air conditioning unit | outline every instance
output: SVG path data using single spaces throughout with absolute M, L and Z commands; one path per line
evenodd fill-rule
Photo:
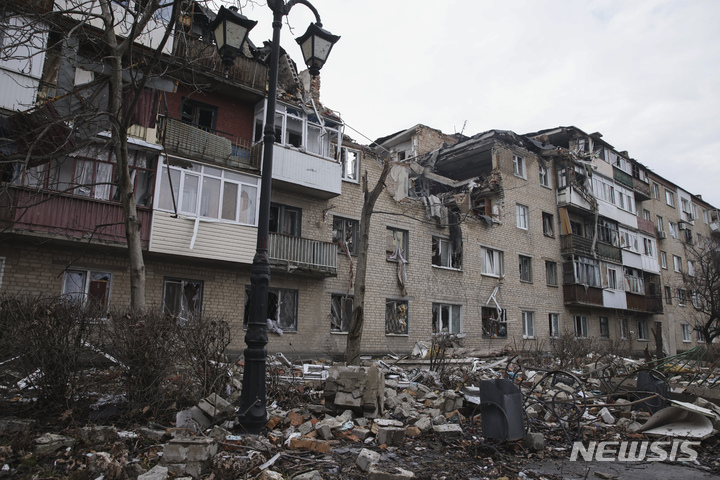
M 657 233 L 657 237 L 660 239 L 666 239 L 667 237 L 667 233 L 664 231 L 658 231 Z
M 685 230 L 687 229 L 687 225 L 683 222 L 680 222 L 679 225 L 678 224 L 680 230 Z

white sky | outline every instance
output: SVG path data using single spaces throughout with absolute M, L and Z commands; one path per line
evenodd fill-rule
M 461 132 L 469 136 L 491 129 L 506 129 L 521 134 L 562 125 L 574 125 L 588 133 L 601 131 L 604 140 L 692 193 L 720 208 L 720 0 L 464 0 L 310 0 L 320 13 L 324 28 L 341 37 L 322 71 L 321 102 L 341 114 L 347 125 L 373 140 L 421 123 L 448 133 Z M 294 39 L 302 34 L 314 17 L 303 4 L 294 6 L 282 30 L 281 43 L 300 66 L 303 57 Z M 258 45 L 271 38 L 271 10 L 265 6 L 243 6 L 242 13 L 259 22 L 249 36 Z M 361 143 L 371 143 L 350 128 L 345 132 Z

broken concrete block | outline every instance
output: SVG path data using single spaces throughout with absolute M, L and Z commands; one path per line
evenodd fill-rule
M 417 387 L 416 399 L 419 401 L 426 399 L 428 394 L 433 393 L 431 389 L 428 387 L 422 384 L 418 384 Z
M 199 407 L 195 406 L 189 409 L 177 412 L 176 417 L 176 428 L 186 428 L 191 430 L 196 433 L 200 434 L 212 424 Z
M 442 425 L 433 425 L 433 432 L 438 435 L 443 436 L 447 436 L 462 435 L 462 428 L 457 424 L 444 424 Z
M 368 480 L 401 480 L 415 478 L 415 474 L 413 472 L 397 467 L 391 467 L 387 469 L 382 469 L 377 465 L 372 465 L 368 472 Z
M 117 429 L 111 426 L 90 426 L 79 428 L 78 435 L 83 442 L 88 443 L 109 443 L 114 441 L 118 438 Z
M 423 417 L 418 418 L 414 425 L 415 427 L 419 428 L 421 432 L 424 432 L 429 431 L 432 426 L 432 422 L 429 417 L 425 416 L 421 416 Z
M 447 423 L 447 419 L 445 416 L 441 415 L 436 415 L 438 416 L 434 417 L 432 421 L 434 425 L 443 425 Z
M 302 424 L 298 427 L 298 431 L 301 435 L 305 436 L 306 435 L 314 430 L 314 426 L 312 422 L 311 421 L 307 421 Z
M 319 471 L 315 470 L 311 470 L 313 471 L 303 473 L 299 475 L 293 477 L 292 476 L 293 480 L 324 480 L 323 476 L 321 475 Z
M 362 472 L 368 472 L 371 466 L 378 463 L 380 459 L 380 454 L 371 450 L 363 448 L 360 452 L 355 462 Z
M 407 427 L 406 428 L 406 435 L 409 437 L 416 437 L 421 435 L 421 432 L 419 428 L 415 426 L 409 426 Z
M 321 439 L 327 440 L 331 439 L 333 436 L 331 429 L 327 424 L 323 424 L 319 423 L 316 426 L 316 430 Z
M 329 369 L 324 391 L 326 408 L 332 412 L 340 408 L 349 408 L 359 414 L 371 417 L 377 417 L 383 413 L 383 401 L 385 390 L 385 381 L 383 373 L 376 367 L 359 367 L 355 366 L 345 367 L 335 366 Z
M 34 426 L 36 422 L 35 420 L 30 420 L 13 417 L 9 417 L 5 418 L 0 418 L 0 433 L 7 434 L 11 433 L 26 432 L 30 431 Z
M 608 424 L 614 424 L 616 421 L 615 417 L 614 417 L 606 407 L 603 407 L 600 411 L 599 413 L 603 421 Z
M 158 465 L 157 465 L 147 472 L 138 476 L 136 480 L 166 480 L 168 477 L 169 471 L 168 473 L 168 468 Z
M 162 463 L 166 465 L 190 462 L 203 462 L 211 460 L 213 456 L 217 453 L 218 445 L 214 439 L 203 437 L 185 437 L 183 438 L 176 438 L 172 439 L 166 444 L 163 452 Z
M 65 448 L 74 446 L 76 442 L 74 438 L 56 434 L 47 433 L 35 439 L 35 454 L 50 454 L 61 448 Z
M 544 450 L 545 443 L 544 436 L 540 433 L 529 433 L 524 436 L 523 442 L 524 446 L 528 449 L 536 452 Z
M 405 442 L 406 434 L 406 430 L 401 427 L 382 427 L 378 429 L 376 438 L 379 445 L 397 446 L 401 446 Z
M 152 440 L 159 443 L 165 438 L 166 432 L 165 430 L 156 429 L 148 427 L 140 427 L 137 431 L 137 433 L 144 437 Z
M 403 427 L 404 425 L 403 423 L 397 420 L 391 419 L 375 419 L 371 427 L 371 432 L 377 435 L 378 430 L 383 427 Z
M 291 438 L 289 446 L 291 449 L 295 449 L 313 451 L 324 454 L 330 452 L 330 445 L 323 441 L 314 439 L 304 438 Z
M 361 440 L 363 441 L 366 439 L 371 436 L 371 432 L 368 428 L 357 427 L 352 430 L 352 434 L 356 436 Z

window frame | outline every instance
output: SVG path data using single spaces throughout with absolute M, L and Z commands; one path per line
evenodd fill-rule
M 559 320 L 560 316 L 558 313 L 552 313 L 552 312 L 548 314 L 549 328 L 549 338 L 559 338 L 560 334 L 560 324 Z
M 621 339 L 625 340 L 629 338 L 629 328 L 628 319 L 626 318 L 619 318 L 619 322 L 620 332 Z
M 665 191 L 665 196 L 666 204 L 671 207 L 675 208 L 676 207 L 675 202 L 675 196 L 674 192 L 671 191 L 666 188 Z
M 535 311 L 526 311 L 521 311 L 523 339 L 536 339 L 535 332 L 534 315 Z
M 516 205 L 516 224 L 517 228 L 524 230 L 529 230 L 529 207 L 518 203 Z
M 357 255 L 359 251 L 359 221 L 357 220 L 345 217 L 335 215 L 333 216 L 332 235 L 332 242 L 336 244 L 338 253 L 344 255 L 348 253 L 351 255 Z M 342 226 L 342 229 L 338 228 L 338 224 Z M 341 237 L 345 239 L 344 241 L 340 241 Z
M 270 206 L 270 219 L 269 232 L 296 237 L 302 237 L 302 208 L 272 202 Z M 295 214 L 295 222 L 293 222 L 292 228 L 289 234 L 286 230 L 285 232 L 286 214 Z M 276 221 L 277 225 L 273 231 L 272 223 L 274 209 L 277 209 L 277 216 Z M 282 231 L 278 231 L 280 226 L 282 226 Z
M 687 343 L 693 342 L 692 341 L 692 329 L 690 325 L 686 323 L 681 323 L 681 334 L 682 342 Z
M 610 338 L 609 325 L 609 317 L 605 316 L 600 316 L 599 319 L 599 323 L 600 337 L 603 338 Z
M 409 336 L 409 301 L 404 299 L 396 299 L 386 298 L 385 307 L 385 336 Z M 394 331 L 391 329 L 389 323 L 391 321 L 397 321 L 398 330 Z M 395 311 L 397 315 L 396 320 L 387 317 L 390 313 L 390 308 Z M 405 312 L 403 317 L 399 307 L 405 306 Z M 403 329 L 403 319 L 404 321 L 404 332 Z
M 353 183 L 359 183 L 361 156 L 361 151 L 357 149 L 345 146 L 342 146 L 338 149 L 337 145 L 333 143 L 331 148 L 335 151 L 333 155 L 341 165 L 342 174 L 342 180 Z M 351 162 L 352 168 L 348 168 L 348 162 L 347 160 L 351 155 L 355 156 L 355 160 Z
M 163 277 L 162 296 L 161 300 L 163 312 L 177 319 L 179 323 L 184 323 L 193 320 L 202 315 L 202 309 L 204 292 L 205 288 L 203 280 L 194 279 L 170 276 L 171 277 Z M 179 285 L 179 294 L 177 298 L 180 301 L 180 305 L 172 305 L 173 309 L 168 308 L 168 289 L 169 285 Z M 195 284 L 199 285 L 199 292 L 200 298 L 193 306 L 189 303 L 196 300 L 187 297 L 186 287 L 191 284 Z M 188 303 L 183 306 L 183 299 Z M 183 312 L 185 306 L 189 309 Z
M 432 316 L 431 325 L 433 334 L 450 334 L 455 335 L 462 334 L 463 332 L 462 305 L 456 304 L 433 302 L 432 305 Z M 448 326 L 450 327 L 447 332 L 443 331 L 445 323 L 444 318 L 443 311 L 448 311 Z M 457 318 L 457 331 L 455 331 L 455 318 Z M 440 321 L 440 328 L 438 332 L 438 320 Z M 439 311 L 440 318 L 436 317 Z
M 400 245 L 400 253 L 405 261 L 406 263 L 409 258 L 409 230 L 388 226 L 386 228 L 386 261 L 395 262 L 401 261 L 397 258 L 392 258 L 397 249 L 397 245 Z M 397 238 L 397 234 L 403 234 L 400 239 Z
M 532 258 L 531 256 L 519 254 L 518 256 L 519 268 L 519 278 L 521 282 L 526 283 L 532 283 Z
M 507 312 L 504 308 L 499 312 L 498 307 L 482 306 L 481 309 L 482 333 L 482 338 L 507 338 L 508 334 L 507 327 Z
M 557 262 L 550 260 L 545 260 L 546 272 L 546 284 L 549 286 L 558 287 Z
M 665 304 L 672 305 L 672 290 L 670 286 L 666 285 L 664 287 Z
M 527 179 L 526 159 L 522 156 L 513 154 L 513 172 L 514 176 L 519 177 L 517 178 Z
M 550 172 L 548 168 L 542 165 L 538 165 L 539 169 L 539 181 L 541 186 L 552 189 L 551 181 L 551 177 Z
M 268 318 L 279 323 L 283 333 L 297 333 L 299 329 L 299 290 L 286 288 L 268 287 Z M 246 285 L 245 292 L 245 306 L 243 324 L 244 329 L 248 329 L 249 317 L 251 308 L 251 285 Z M 275 318 L 269 317 L 272 315 L 273 299 L 275 302 Z M 289 308 L 283 306 L 289 301 L 292 303 Z M 270 297 L 274 294 L 274 299 Z M 292 317 L 288 321 L 288 316 Z
M 587 316 L 583 315 L 573 315 L 573 319 L 574 335 L 577 338 L 588 338 L 588 327 Z
M 546 212 L 542 212 L 542 216 L 543 232 L 544 236 L 555 238 L 554 231 L 554 215 Z
M 462 270 L 462 254 L 454 250 L 451 239 L 432 235 L 431 253 L 432 252 L 431 258 L 432 266 L 435 268 L 440 268 L 454 270 Z M 443 264 L 443 258 L 444 256 L 446 265 Z
M 636 323 L 637 331 L 637 338 L 636 336 L 637 341 L 649 341 L 649 332 L 647 320 L 642 319 L 638 319 Z
M 113 280 L 113 276 L 112 272 L 104 271 L 93 269 L 72 268 L 65 271 L 63 276 L 62 291 L 62 296 L 83 306 L 87 306 L 92 299 L 95 304 L 91 306 L 104 314 L 109 310 Z M 91 291 L 93 288 L 93 284 L 104 283 L 104 293 L 101 299 L 96 298 Z M 72 280 L 71 274 L 82 275 L 82 287 Z M 73 286 L 81 287 L 80 291 L 72 291 L 68 289 Z M 106 280 L 100 277 L 108 277 Z M 4 256 L 3 258 L 3 268 L 4 266 Z
M 682 258 L 679 256 L 673 254 L 673 260 L 674 272 L 678 273 L 682 273 Z
M 667 252 L 661 250 L 660 253 L 660 262 L 661 268 L 668 270 L 667 257 Z
M 504 252 L 500 250 L 482 246 L 481 249 L 481 275 L 499 278 L 503 276 L 504 272 L 503 262 Z M 491 255 L 493 259 L 493 266 L 495 271 L 488 271 L 488 259 Z
M 354 295 L 333 293 L 332 292 L 330 304 L 331 309 L 330 314 L 330 332 L 333 334 L 347 334 L 349 331 L 353 308 L 354 308 Z M 338 305 L 336 306 L 336 302 L 343 302 Z M 343 303 L 345 303 L 345 307 L 343 309 Z M 339 327 L 334 327 L 334 325 L 339 325 Z

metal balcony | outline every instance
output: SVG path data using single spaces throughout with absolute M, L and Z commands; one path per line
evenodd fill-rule
M 308 274 L 320 276 L 337 276 L 337 247 L 334 243 L 312 240 L 305 238 L 274 233 L 270 233 L 268 249 L 268 255 L 271 266 L 276 267 L 281 267 L 291 272 L 297 270 Z
M 157 136 L 167 153 L 204 161 L 230 168 L 246 168 L 258 170 L 260 165 L 260 156 L 259 149 L 252 148 L 250 141 L 216 130 L 211 131 L 171 118 L 160 116 L 158 120 Z
M 563 286 L 564 303 L 567 305 L 578 305 L 603 306 L 603 292 L 602 288 L 596 287 L 591 287 L 580 284 L 567 284 Z

